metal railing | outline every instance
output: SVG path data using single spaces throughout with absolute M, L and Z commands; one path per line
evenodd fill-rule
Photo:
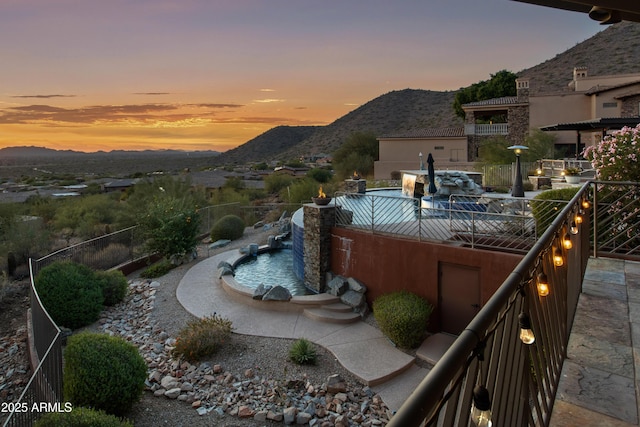
M 474 401 L 474 388 L 478 385 L 484 386 L 490 395 L 493 426 L 529 426 L 548 425 L 553 407 L 582 280 L 589 254 L 589 216 L 585 215 L 583 222 L 578 225 L 578 234 L 571 237 L 573 249 L 559 249 L 559 237 L 566 234 L 567 228 L 581 208 L 581 203 L 587 196 L 589 187 L 585 185 L 559 213 L 531 249 L 411 395 L 389 422 L 388 426 L 471 426 L 470 414 Z M 527 313 L 536 338 L 532 345 L 523 344 L 518 338 L 520 313 Z M 537 289 L 538 274 L 545 272 L 551 291 L 547 296 L 539 296 Z M 564 260 L 562 266 L 556 266 L 552 258 L 558 247 Z
M 593 225 L 592 235 L 594 255 L 598 256 L 602 255 L 627 259 L 640 260 L 640 182 L 625 182 L 595 181 L 592 187 L 592 198 L 594 202 L 594 213 L 595 219 Z
M 31 354 L 31 359 L 38 362 L 29 381 L 23 390 L 17 402 L 13 404 L 14 411 L 10 413 L 2 426 L 32 426 L 42 413 L 52 409 L 48 407 L 41 410 L 41 404 L 62 402 L 62 340 L 61 331 L 51 318 L 42 304 L 36 291 L 33 279 L 33 264 L 30 259 L 31 280 L 30 285 L 30 306 L 28 322 L 30 323 L 31 333 L 35 354 Z
M 450 241 L 461 243 L 473 248 L 500 249 L 524 253 L 531 249 L 545 230 L 567 202 L 560 200 L 538 200 L 526 198 L 513 198 L 505 195 L 479 196 L 452 195 L 447 199 L 416 199 L 408 197 L 396 197 L 389 195 L 379 195 L 372 192 L 364 194 L 337 193 L 335 198 L 336 210 L 336 226 L 361 230 L 381 234 L 391 234 L 419 240 Z

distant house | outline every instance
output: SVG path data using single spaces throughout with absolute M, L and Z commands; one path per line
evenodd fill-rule
M 530 93 L 530 78 L 524 77 L 516 79 L 517 95 L 486 100 L 464 104 L 465 124 L 463 130 L 449 129 L 423 129 L 379 138 L 380 156 L 374 167 L 374 178 L 379 179 L 389 179 L 392 172 L 404 169 L 416 169 L 419 164 L 419 154 L 423 153 L 423 160 L 430 152 L 434 157 L 436 169 L 449 169 L 470 170 L 478 157 L 479 148 L 485 141 L 498 135 L 504 136 L 512 145 L 521 145 L 532 128 L 552 132 L 556 137 L 556 148 L 567 158 L 577 158 L 585 146 L 597 144 L 607 133 L 625 126 L 636 126 L 640 121 L 640 73 L 619 75 L 589 76 L 587 67 L 576 67 L 573 71 L 573 78 L 562 92 L 545 93 L 543 84 L 537 84 L 535 93 Z
M 426 160 L 430 152 L 434 159 L 434 163 L 438 169 L 446 169 L 467 170 L 474 165 L 467 160 L 467 140 L 462 126 L 458 128 L 418 129 L 411 131 L 389 135 L 378 138 L 379 144 L 379 160 L 374 163 L 374 178 L 379 179 L 388 179 L 401 170 L 427 168 Z
M 274 173 L 292 175 L 290 176 L 298 177 L 302 177 L 306 176 L 306 175 L 309 170 L 309 168 L 305 167 L 295 167 L 285 166 L 281 166 L 274 169 Z
M 136 178 L 137 179 L 119 179 L 111 181 L 106 182 L 102 184 L 102 188 L 104 192 L 116 192 L 118 191 L 123 192 L 132 187 L 140 180 Z

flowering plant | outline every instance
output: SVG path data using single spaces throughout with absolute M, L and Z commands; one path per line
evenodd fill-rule
M 581 169 L 573 167 L 568 167 L 563 170 L 563 175 L 573 176 L 580 175 L 581 171 Z
M 605 136 L 601 142 L 594 146 L 586 147 L 583 153 L 584 157 L 590 161 L 596 172 L 596 178 L 609 181 L 640 181 L 640 166 L 638 163 L 638 152 L 640 149 L 640 124 L 634 128 L 624 127 L 618 131 L 613 132 L 613 134 Z

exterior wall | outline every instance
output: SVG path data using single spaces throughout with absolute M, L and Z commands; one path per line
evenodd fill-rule
M 514 106 L 508 108 L 508 112 L 509 134 L 506 138 L 514 145 L 524 145 L 526 134 L 527 136 L 530 128 L 529 124 L 530 120 L 529 113 L 529 108 L 525 106 Z
M 640 116 L 640 95 L 636 95 L 634 96 L 627 97 L 622 101 L 621 112 L 621 117 L 627 117 Z
M 440 138 L 379 138 L 379 160 L 374 163 L 374 179 L 390 179 L 391 172 L 409 169 L 418 169 L 420 165 L 419 153 L 423 153 L 423 162 L 426 169 L 426 159 L 430 152 L 434 158 L 436 169 L 461 169 L 472 166 L 467 163 L 467 137 L 444 137 Z M 436 149 L 436 147 L 444 147 L 444 149 Z
M 591 112 L 591 105 L 589 97 L 582 93 L 568 93 L 559 95 L 539 96 L 530 98 L 530 128 L 538 128 L 549 125 L 561 123 L 567 123 L 592 119 Z M 576 144 L 577 135 L 575 131 L 563 131 L 561 132 L 552 132 L 556 137 L 556 144 Z M 590 138 L 583 133 L 581 143 L 586 143 Z
M 595 86 L 609 87 L 627 83 L 633 82 L 638 80 L 638 74 L 622 74 L 620 75 L 598 76 L 579 78 L 574 81 L 575 87 L 575 91 L 587 91 Z
M 523 256 L 499 252 L 465 248 L 452 245 L 431 243 L 380 235 L 333 227 L 331 231 L 331 267 L 333 273 L 358 279 L 368 287 L 367 298 L 369 305 L 382 294 L 403 289 L 418 294 L 435 307 L 429 323 L 429 330 L 433 332 L 440 331 L 441 325 L 439 308 L 438 281 L 439 263 L 444 262 L 469 266 L 480 269 L 480 297 L 483 305 L 488 300 L 520 261 Z

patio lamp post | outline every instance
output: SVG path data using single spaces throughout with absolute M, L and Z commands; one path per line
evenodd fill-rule
M 516 156 L 516 173 L 515 180 L 514 184 L 512 188 L 512 197 L 524 197 L 524 193 L 522 177 L 520 160 L 520 156 L 523 150 L 527 150 L 528 148 L 527 146 L 519 145 L 508 146 L 508 149 L 513 150 Z

